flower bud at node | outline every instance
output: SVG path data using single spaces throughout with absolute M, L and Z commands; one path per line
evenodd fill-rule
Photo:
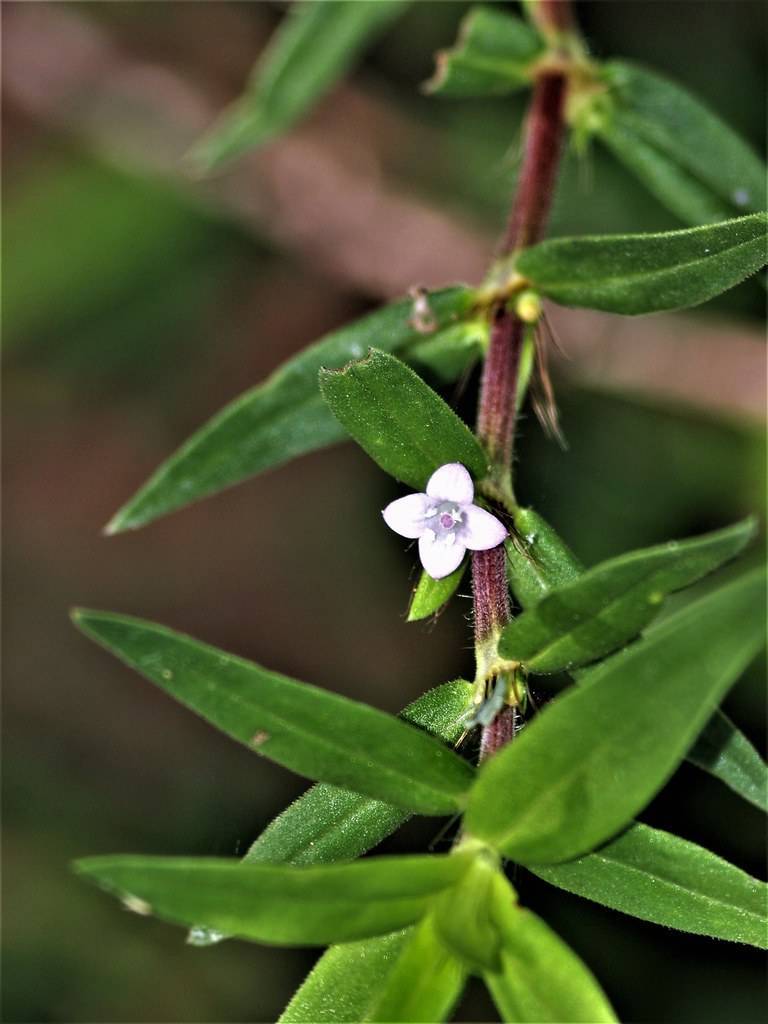
M 542 312 L 541 300 L 538 294 L 531 290 L 527 290 L 520 293 L 515 302 L 515 314 L 524 322 L 530 324 L 534 324 L 540 319 Z

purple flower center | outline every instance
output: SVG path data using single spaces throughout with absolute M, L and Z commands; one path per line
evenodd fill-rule
M 454 524 L 454 520 L 452 515 L 448 513 L 444 513 L 440 515 L 440 523 L 443 528 L 447 529 L 451 528 Z

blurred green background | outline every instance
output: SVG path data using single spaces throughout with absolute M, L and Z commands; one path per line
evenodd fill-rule
M 293 133 L 209 184 L 193 183 L 180 169 L 186 147 L 242 85 L 249 66 L 282 14 L 270 3 L 9 3 L 4 4 L 5 652 L 4 1021 L 273 1021 L 317 954 L 230 942 L 205 951 L 185 946 L 180 930 L 129 914 L 69 874 L 74 856 L 107 852 L 236 855 L 305 784 L 222 737 L 96 649 L 69 626 L 68 607 L 78 603 L 158 620 L 298 677 L 394 711 L 429 687 L 471 669 L 469 602 L 461 599 L 434 627 L 404 623 L 414 559 L 381 525 L 378 510 L 399 492 L 362 453 L 348 446 L 314 454 L 133 534 L 104 539 L 99 529 L 158 463 L 217 408 L 317 336 L 414 285 L 481 275 L 510 193 L 523 99 L 460 103 L 421 96 L 434 50 L 451 42 L 466 3 L 418 2 L 369 53 L 358 72 Z M 547 442 L 531 416 L 524 421 L 518 451 L 519 495 L 551 519 L 587 564 L 624 549 L 714 527 L 763 508 L 763 291 L 754 280 L 691 316 L 651 318 L 629 329 L 619 318 L 553 313 L 557 338 L 572 358 L 559 364 L 559 389 L 568 453 Z M 594 907 L 519 873 L 518 889 L 590 963 L 625 1021 L 748 1021 L 763 1019 L 763 976 L 758 952 L 674 934 Z M 759 2 L 621 2 L 577 3 L 577 13 L 597 57 L 621 55 L 644 61 L 687 84 L 763 151 L 766 11 Z M 760 815 L 693 768 L 684 767 L 645 819 L 706 844 L 757 875 L 763 871 Z M 604 154 L 595 150 L 585 167 L 569 156 L 552 224 L 552 233 L 642 230 L 681 226 Z M 757 745 L 764 747 L 763 673 L 757 667 L 734 689 L 726 708 Z M 387 842 L 387 851 L 413 850 L 435 840 L 438 826 L 422 820 Z M 468 990 L 459 1020 L 497 1019 L 479 987 Z M 447 393 L 470 416 L 474 380 Z

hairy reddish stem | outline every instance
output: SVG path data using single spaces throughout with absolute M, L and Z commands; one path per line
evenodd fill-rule
M 574 24 L 570 0 L 536 0 L 532 8 L 533 19 L 543 34 L 547 35 L 552 33 L 560 34 L 574 30 Z
M 511 464 L 514 429 L 515 401 L 520 354 L 523 337 L 524 325 L 516 316 L 501 307 L 494 312 L 489 349 L 484 366 L 481 387 L 481 399 L 478 412 L 477 434 L 483 440 L 492 463 L 498 469 L 499 483 L 508 482 L 504 477 L 508 477 Z
M 505 625 L 510 620 L 510 609 L 509 594 L 506 578 L 506 557 L 504 547 L 501 545 L 490 550 L 475 552 L 472 557 L 472 577 L 476 639 L 483 641 Z
M 564 128 L 564 105 L 567 83 L 565 76 L 558 71 L 546 71 L 537 78 L 524 129 L 523 159 L 507 227 L 500 246 L 500 254 L 504 256 L 535 243 L 542 237 L 551 207 L 561 153 Z M 489 348 L 482 377 L 478 409 L 477 434 L 485 446 L 492 464 L 496 483 L 511 491 L 511 461 L 513 448 L 518 374 L 524 325 L 518 317 L 500 305 L 494 312 Z M 476 645 L 479 649 L 511 619 L 504 547 L 489 551 L 475 552 L 472 557 L 473 597 Z M 517 709 L 505 706 L 491 724 L 484 727 L 481 739 L 481 761 L 491 755 L 514 736 L 517 720 Z M 540 28 L 557 33 L 572 27 L 569 0 L 539 0 L 535 16 Z
M 491 724 L 484 728 L 481 737 L 479 761 L 482 762 L 507 743 L 513 739 L 517 731 L 519 712 L 517 707 L 507 705 L 500 711 Z
M 502 255 L 533 244 L 542 237 L 551 206 L 561 151 L 563 132 L 563 115 L 566 86 L 565 76 L 560 72 L 543 73 L 537 81 L 526 121 L 523 159 L 516 192 L 507 227 L 500 249 Z

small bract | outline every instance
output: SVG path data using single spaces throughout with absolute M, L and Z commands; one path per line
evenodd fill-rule
M 508 532 L 498 518 L 473 503 L 474 487 L 469 471 L 461 463 L 451 463 L 442 466 L 433 473 L 426 486 L 426 493 L 415 493 L 393 501 L 382 512 L 384 520 L 393 531 L 409 539 L 419 539 L 419 556 L 425 570 L 433 579 L 441 579 L 458 568 L 467 550 L 487 550 L 497 546 L 506 538 Z

